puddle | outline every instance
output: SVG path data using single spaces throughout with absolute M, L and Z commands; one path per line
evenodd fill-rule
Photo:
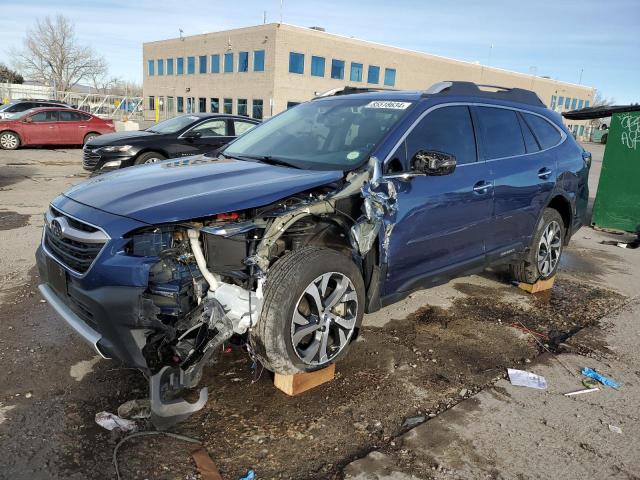
M 12 211 L 0 211 L 0 230 L 10 230 L 23 227 L 27 225 L 29 221 L 30 215 L 20 214 L 16 212 Z

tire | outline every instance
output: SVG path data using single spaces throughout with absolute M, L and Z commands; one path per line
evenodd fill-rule
M 16 133 L 9 131 L 5 131 L 0 133 L 0 148 L 7 150 L 15 150 L 20 146 L 21 142 L 20 137 Z
M 515 280 L 530 284 L 552 277 L 557 271 L 564 244 L 566 229 L 561 215 L 556 209 L 546 208 L 533 236 L 526 255 L 522 261 L 511 265 L 511 272 Z
M 335 362 L 345 354 L 362 319 L 365 303 L 365 291 L 363 279 L 357 267 L 349 257 L 336 251 L 319 247 L 305 247 L 287 254 L 270 268 L 264 287 L 264 297 L 261 315 L 250 335 L 251 345 L 257 357 L 268 370 L 282 374 L 293 374 L 321 369 Z M 318 303 L 313 300 L 312 292 L 317 292 L 324 314 L 319 315 Z M 339 298 L 331 297 L 338 291 Z M 333 309 L 325 308 L 333 304 Z
M 137 165 L 156 163 L 167 158 L 161 154 L 157 152 L 146 152 L 136 157 L 134 164 Z
M 83 144 L 84 145 L 85 145 L 89 142 L 95 138 L 96 138 L 101 135 L 97 133 L 89 133 L 84 137 Z
M 601 139 L 600 143 L 602 144 L 606 144 L 607 142 L 608 134 L 604 134 L 601 138 Z

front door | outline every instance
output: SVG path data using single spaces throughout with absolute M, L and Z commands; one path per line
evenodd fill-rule
M 410 165 L 411 160 L 418 151 L 432 151 L 443 152 L 455 156 L 457 165 L 453 173 L 442 176 L 418 176 L 405 180 L 398 178 L 393 179 L 397 193 L 397 211 L 393 228 L 388 238 L 387 257 L 387 274 L 382 295 L 389 295 L 436 283 L 441 283 L 448 278 L 484 265 L 485 245 L 484 241 L 490 223 L 493 204 L 493 192 L 487 163 L 478 159 L 474 130 L 469 108 L 463 105 L 437 107 L 425 116 L 411 132 L 392 157 L 391 163 L 397 160 L 405 165 Z
M 176 157 L 190 155 L 201 154 L 211 152 L 219 148 L 229 142 L 231 138 L 228 122 L 224 119 L 210 119 L 199 124 L 183 134 L 179 144 L 175 144 L 176 152 L 171 155 Z M 191 137 L 190 134 L 196 134 L 196 137 Z
M 58 126 L 58 111 L 54 110 L 49 110 L 36 113 L 25 119 L 23 126 L 23 133 L 27 143 L 37 145 L 60 144 Z

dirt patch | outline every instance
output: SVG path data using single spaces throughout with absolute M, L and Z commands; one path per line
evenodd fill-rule
M 10 230 L 26 226 L 28 223 L 30 215 L 20 214 L 14 211 L 0 211 L 0 230 Z
M 227 480 L 237 478 L 249 468 L 255 468 L 260 478 L 339 479 L 342 466 L 376 448 L 392 448 L 395 437 L 407 430 L 401 425 L 407 417 L 435 415 L 503 376 L 505 367 L 522 367 L 539 353 L 539 346 L 527 335 L 509 326 L 516 318 L 528 327 L 555 339 L 583 325 L 596 325 L 599 317 L 617 304 L 620 298 L 605 291 L 560 280 L 547 299 L 526 295 L 523 299 L 534 307 L 523 310 L 519 302 L 510 302 L 509 287 L 475 287 L 459 284 L 458 289 L 468 294 L 446 309 L 427 306 L 407 318 L 392 321 L 383 328 L 365 328 L 345 359 L 338 366 L 335 381 L 295 398 L 276 391 L 266 370 L 254 384 L 252 363 L 240 346 L 223 355 L 222 361 L 204 373 L 202 385 L 208 386 L 210 399 L 206 407 L 173 431 L 201 439 Z M 0 345 L 8 367 L 0 377 L 10 385 L 0 396 L 3 405 L 16 405 L 0 428 L 0 456 L 9 460 L 4 470 L 14 478 L 73 477 L 112 478 L 111 454 L 117 437 L 95 425 L 94 414 L 102 410 L 115 411 L 123 401 L 146 396 L 146 382 L 137 371 L 119 369 L 113 362 L 101 361 L 80 382 L 68 375 L 70 365 L 93 358 L 93 353 L 72 333 L 61 327 L 61 322 L 39 298 L 34 289 L 35 282 L 15 293 L 18 297 L 6 310 L 12 328 Z M 123 478 L 194 478 L 195 467 L 188 454 L 192 446 L 172 439 L 156 437 L 133 440 L 121 449 L 119 456 Z M 34 393 L 30 400 L 24 398 L 25 390 Z M 29 370 L 29 376 L 16 374 Z

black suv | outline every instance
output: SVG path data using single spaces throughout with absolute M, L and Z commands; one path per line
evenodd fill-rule
M 45 107 L 60 107 L 73 108 L 62 102 L 51 100 L 38 100 L 20 100 L 8 103 L 0 106 L 0 119 L 10 118 L 14 114 L 22 112 L 31 109 Z

